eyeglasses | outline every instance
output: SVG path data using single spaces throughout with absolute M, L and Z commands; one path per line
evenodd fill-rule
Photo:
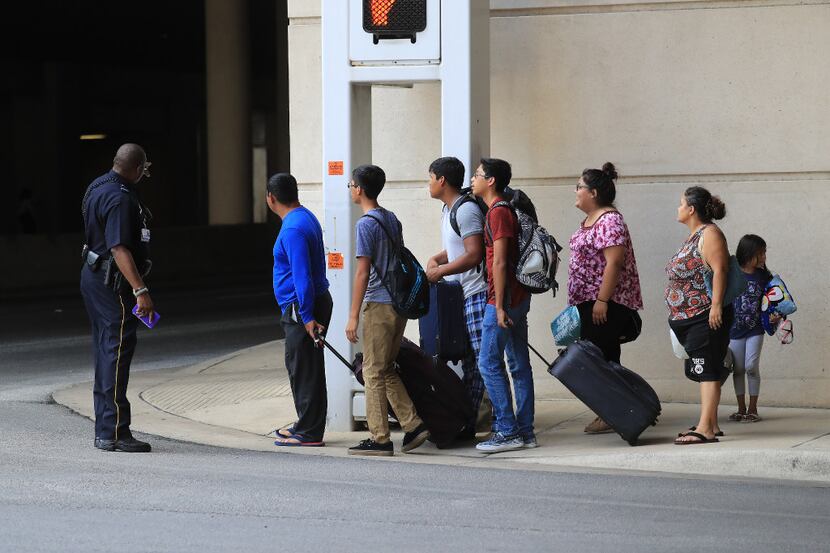
M 581 189 L 588 189 L 591 188 L 587 185 L 581 183 L 577 183 L 575 190 L 578 191 Z
M 152 164 L 152 162 L 147 161 L 143 163 L 142 176 L 146 178 L 152 177 L 149 170 Z
M 353 188 L 357 188 L 360 186 L 356 184 L 355 183 L 354 185 L 352 181 L 347 181 L 346 186 L 347 189 Z
M 474 177 L 479 178 L 488 178 L 486 174 L 478 172 L 474 172 Z

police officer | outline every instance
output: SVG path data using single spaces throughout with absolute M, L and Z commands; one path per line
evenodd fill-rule
M 86 240 L 82 255 L 84 262 L 81 272 L 81 291 L 91 324 L 95 367 L 95 379 L 93 392 L 95 416 L 95 447 L 107 451 L 150 452 L 150 444 L 135 439 L 130 432 L 130 406 L 126 394 L 131 360 L 135 349 L 138 319 L 131 313 L 135 304 L 137 315 L 153 317 L 154 306 L 144 279 L 149 272 L 150 212 L 141 204 L 135 186 L 145 176 L 149 176 L 149 164 L 144 149 L 136 144 L 124 144 L 117 150 L 111 171 L 95 179 L 86 190 L 81 206 Z

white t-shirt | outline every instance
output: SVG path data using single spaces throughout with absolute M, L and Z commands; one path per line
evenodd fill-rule
M 442 221 L 442 246 L 447 253 L 448 263 L 453 261 L 465 253 L 463 239 L 475 235 L 484 235 L 484 216 L 475 201 L 467 201 L 460 206 L 456 213 L 456 221 L 462 236 L 457 235 L 450 224 L 450 210 L 445 204 L 443 208 Z M 446 275 L 443 279 L 461 282 L 464 293 L 465 299 L 474 294 L 487 290 L 487 284 L 484 275 L 483 263 L 467 271 L 452 275 Z M 461 195 L 455 202 L 461 201 Z

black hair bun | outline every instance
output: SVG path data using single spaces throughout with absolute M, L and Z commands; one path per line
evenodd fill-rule
M 713 195 L 710 200 L 707 206 L 707 210 L 712 220 L 719 220 L 724 218 L 726 214 L 726 209 L 725 205 L 721 199 L 717 196 Z
M 619 177 L 615 167 L 613 163 L 609 162 L 605 162 L 602 167 L 602 172 L 606 174 L 611 180 L 615 180 Z

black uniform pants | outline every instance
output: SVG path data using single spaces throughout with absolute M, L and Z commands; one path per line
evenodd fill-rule
M 131 437 L 130 424 L 131 420 L 130 405 L 126 395 L 130 365 L 136 347 L 136 331 L 138 320 L 131 312 L 135 300 L 128 289 L 118 295 L 103 283 L 103 271 L 93 272 L 85 265 L 81 271 L 81 291 L 92 328 L 92 338 L 95 373 L 93 393 L 95 417 L 95 436 L 104 439 L 119 439 Z
M 621 350 L 620 337 L 625 335 L 631 331 L 633 312 L 627 307 L 614 302 L 608 302 L 607 320 L 604 324 L 598 325 L 593 324 L 592 312 L 595 301 L 587 301 L 577 305 L 581 321 L 581 338 L 590 341 L 600 348 L 606 360 L 620 363 Z
M 295 303 L 285 307 L 280 321 L 285 335 L 285 362 L 288 373 L 298 419 L 294 431 L 312 441 L 322 440 L 324 434 L 327 410 L 327 395 L 323 349 L 316 346 L 306 330 Z M 313 313 L 315 320 L 328 329 L 331 318 L 333 304 L 331 294 L 327 291 L 316 297 Z

